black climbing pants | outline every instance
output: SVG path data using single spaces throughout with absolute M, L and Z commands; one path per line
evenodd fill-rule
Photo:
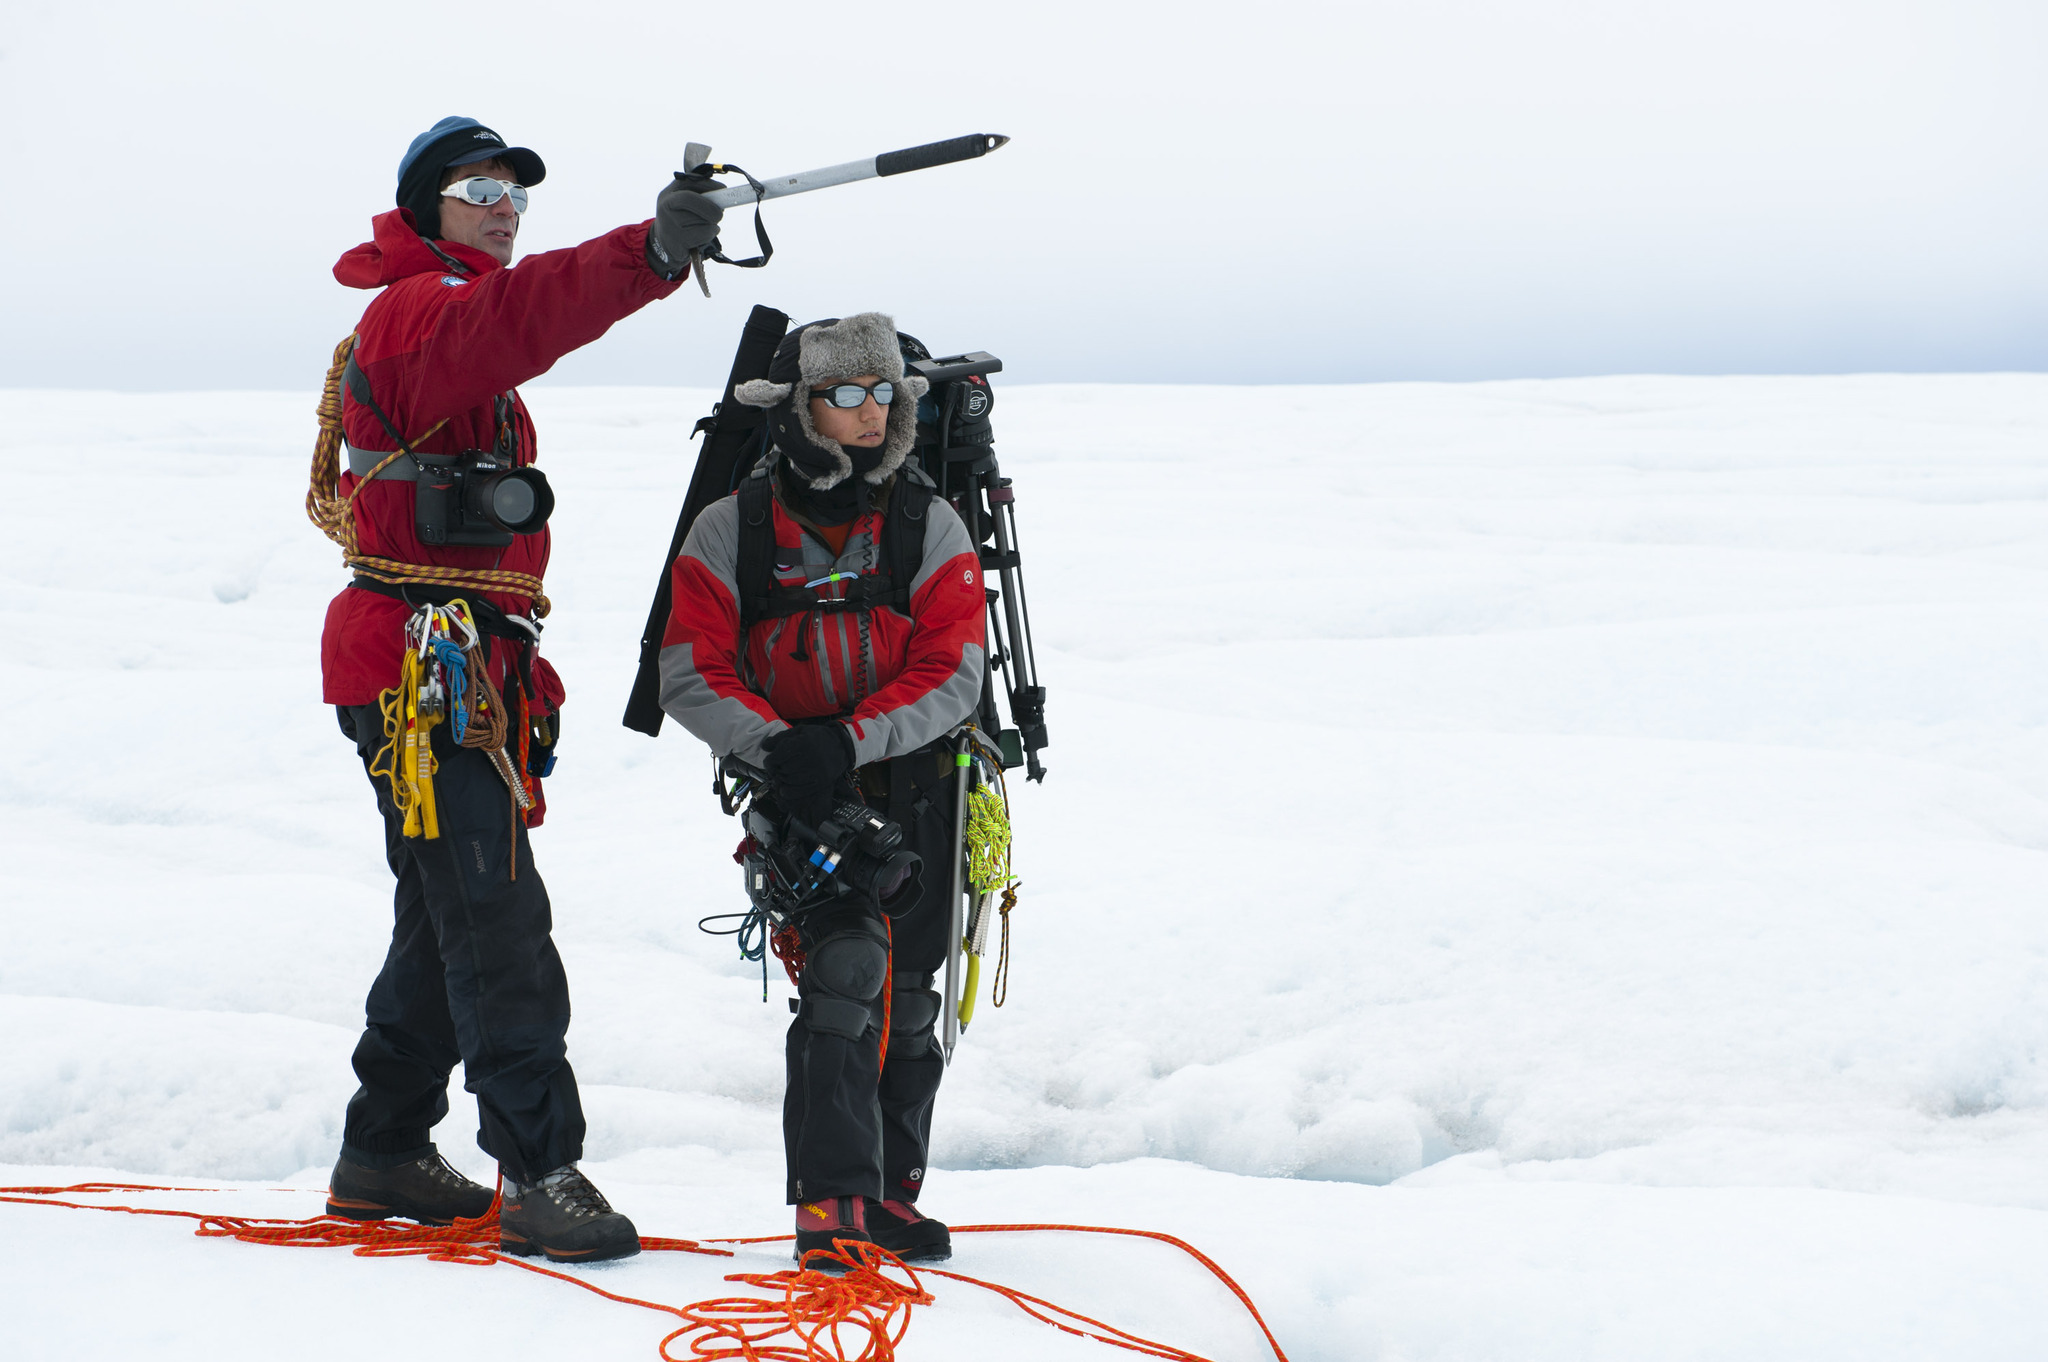
M 787 1085 L 783 1116 L 789 1203 L 855 1194 L 881 1199 L 916 1201 L 925 1176 L 933 1104 L 946 1066 L 936 1033 L 941 999 L 933 989 L 945 961 L 951 925 L 950 882 L 956 849 L 956 778 L 949 753 L 926 751 L 885 763 L 860 772 L 869 803 L 899 823 L 924 864 L 918 904 L 886 926 L 880 914 L 846 909 L 822 909 L 800 925 L 807 953 L 825 936 L 862 918 L 876 932 L 889 934 L 891 946 L 891 1029 L 885 1067 L 878 1067 L 883 1007 L 876 997 L 867 1030 L 856 1040 L 809 1026 L 802 1005 L 814 992 L 808 970 L 799 978 L 799 1010 L 786 1037 Z M 887 794 L 873 793 L 886 778 Z
M 396 879 L 394 928 L 388 955 L 366 1001 L 366 1027 L 352 1057 L 360 1086 L 346 1108 L 343 1155 L 372 1168 L 391 1168 L 433 1152 L 430 1130 L 448 1111 L 446 1084 L 458 1059 L 479 1109 L 478 1143 L 514 1179 L 526 1183 L 580 1157 L 586 1125 L 564 1042 L 571 1012 L 565 972 L 551 937 L 551 909 L 545 886 L 533 867 L 526 829 L 513 823 L 508 789 L 481 751 L 457 747 L 446 722 L 431 730 L 439 838 L 405 838 L 387 777 L 370 778 L 384 822 L 387 859 Z M 380 709 L 370 705 L 336 708 L 343 733 L 355 742 L 366 767 L 384 741 Z

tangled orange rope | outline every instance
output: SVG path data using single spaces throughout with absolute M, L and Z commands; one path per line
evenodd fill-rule
M 771 1295 L 726 1297 L 677 1306 L 608 1291 L 580 1277 L 497 1251 L 498 1202 L 481 1217 L 442 1228 L 392 1221 L 358 1222 L 327 1215 L 304 1220 L 268 1219 L 62 1200 L 63 1196 L 145 1192 L 201 1192 L 225 1190 L 116 1183 L 86 1183 L 63 1186 L 0 1187 L 0 1202 L 197 1220 L 196 1234 L 280 1247 L 351 1247 L 354 1255 L 368 1257 L 425 1256 L 428 1260 L 486 1266 L 499 1262 L 577 1286 L 609 1300 L 669 1314 L 684 1322 L 658 1345 L 663 1362 L 893 1362 L 914 1308 L 935 1303 L 914 1269 L 874 1244 L 837 1241 L 836 1252 L 810 1252 L 798 1270 L 730 1274 L 725 1279 Z M 1198 1354 L 1156 1342 L 1010 1287 L 929 1266 L 923 1272 L 979 1287 L 1003 1296 L 1035 1319 L 1072 1334 L 1172 1362 L 1209 1362 Z M 1250 1297 L 1219 1265 L 1183 1240 L 1159 1232 L 1079 1225 L 1030 1223 L 955 1226 L 953 1233 L 1060 1231 L 1149 1238 L 1178 1247 L 1202 1264 L 1238 1298 L 1266 1338 L 1278 1362 L 1288 1359 Z M 642 1236 L 641 1249 L 732 1257 L 730 1250 L 703 1246 L 707 1243 L 751 1244 L 790 1241 L 792 1235 L 702 1241 Z M 671 1345 L 689 1339 L 687 1358 L 671 1352 Z M 810 1266 L 822 1260 L 839 1271 L 829 1273 Z

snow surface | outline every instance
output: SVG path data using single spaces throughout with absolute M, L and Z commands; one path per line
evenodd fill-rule
M 1054 742 L 1046 785 L 1017 787 L 1019 904 L 1010 1005 L 980 1010 L 941 1098 L 929 1209 L 956 1222 L 1047 1219 L 1161 1228 L 1211 1251 L 1252 1291 L 1294 1359 L 2041 1358 L 2048 1347 L 2048 667 L 2048 376 L 1588 380 L 1334 388 L 1012 387 L 999 395 L 1000 452 L 1014 477 Z M 353 1083 L 346 1060 L 388 929 L 388 882 L 365 780 L 318 698 L 317 637 L 337 554 L 301 517 L 312 396 L 0 391 L 6 760 L 0 763 L 0 1183 L 220 1179 L 233 1190 L 152 1201 L 248 1214 L 313 1214 Z M 782 1230 L 777 1119 L 786 992 L 693 925 L 739 900 L 702 749 L 672 726 L 653 742 L 617 724 L 706 392 L 536 387 L 530 394 L 560 502 L 547 649 L 572 689 L 566 746 L 538 846 L 578 1007 L 570 1042 L 592 1123 L 588 1167 L 646 1234 L 701 1237 Z M 661 1320 L 518 1274 L 197 1241 L 182 1223 L 0 1205 L 0 1352 L 11 1358 L 359 1357 L 368 1332 L 434 1349 L 561 1345 L 570 1356 L 651 1358 Z M 1192 1264 L 1145 1243 L 974 1237 L 954 1264 L 1223 1360 L 1262 1356 L 1249 1322 Z M 905 1358 L 1113 1356 L 951 1285 L 914 1323 Z M 680 1302 L 722 1293 L 721 1263 L 647 1254 L 599 1272 L 608 1288 Z M 460 1090 L 441 1145 L 459 1167 L 489 1176 Z

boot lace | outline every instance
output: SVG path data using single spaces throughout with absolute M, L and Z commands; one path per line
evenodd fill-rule
M 437 1153 L 416 1161 L 416 1165 L 430 1180 L 449 1188 L 465 1188 L 476 1185 L 446 1162 L 444 1158 Z
M 612 1210 L 602 1193 L 575 1167 L 570 1166 L 543 1177 L 537 1185 L 552 1200 L 570 1214 L 581 1217 L 611 1214 Z

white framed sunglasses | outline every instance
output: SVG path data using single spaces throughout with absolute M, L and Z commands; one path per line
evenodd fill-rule
M 515 213 L 523 215 L 528 205 L 528 193 L 524 187 L 488 176 L 478 175 L 459 180 L 441 191 L 441 196 L 456 198 L 476 206 L 490 206 L 509 194 Z

